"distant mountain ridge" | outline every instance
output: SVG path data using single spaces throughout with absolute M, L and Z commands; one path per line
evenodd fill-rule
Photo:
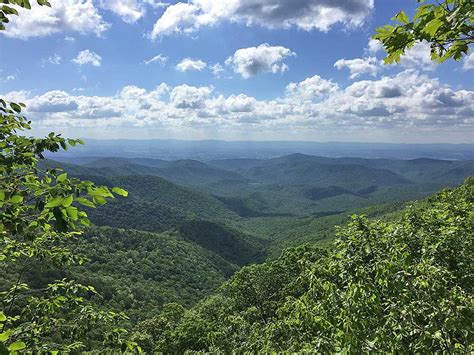
M 131 188 L 132 194 L 143 199 L 140 206 L 134 201 L 126 201 L 127 209 L 143 210 L 146 204 L 156 204 L 151 214 L 156 214 L 156 222 L 145 220 L 140 221 L 147 226 L 168 226 L 170 221 L 186 217 L 180 211 L 191 211 L 201 218 L 212 220 L 223 220 L 263 216 L 318 215 L 331 211 L 342 211 L 376 204 L 422 197 L 445 186 L 453 186 L 462 182 L 466 177 L 474 175 L 474 161 L 452 161 L 423 158 L 408 160 L 350 158 L 328 158 L 297 153 L 269 159 L 223 159 L 207 161 L 184 159 L 172 161 L 144 158 L 81 158 L 78 165 L 46 161 L 43 165 L 54 167 L 63 167 L 73 174 L 86 177 L 94 176 L 94 180 Z M 189 199 L 199 201 L 192 206 L 181 203 Z M 113 206 L 123 210 L 122 214 L 126 215 L 125 204 Z M 162 200 L 150 201 L 153 197 L 160 195 Z M 170 216 L 164 221 L 159 215 L 164 216 Z
M 86 145 L 76 147 L 72 153 L 77 157 L 93 156 L 98 157 L 123 157 L 132 158 L 136 157 L 172 160 L 184 159 L 207 160 L 234 158 L 252 158 L 265 159 L 297 153 L 328 157 L 350 157 L 404 159 L 426 158 L 456 160 L 474 160 L 474 144 L 412 144 L 378 143 L 330 142 L 290 141 L 233 141 L 211 140 L 177 140 L 171 139 L 165 140 L 161 139 L 145 140 L 103 140 L 85 139 Z M 55 158 L 59 159 L 63 158 L 67 159 L 71 157 L 71 152 L 54 154 Z

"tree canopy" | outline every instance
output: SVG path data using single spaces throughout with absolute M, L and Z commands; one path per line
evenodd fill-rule
M 44 152 L 55 152 L 84 142 L 77 139 L 65 139 L 59 134 L 51 133 L 45 138 L 25 137 L 22 132 L 30 130 L 31 124 L 22 113 L 26 105 L 0 99 L 0 266 L 7 279 L 0 289 L 0 353 L 15 353 L 23 349 L 34 352 L 51 352 L 87 349 L 93 342 L 102 342 L 104 347 L 138 350 L 137 345 L 122 339 L 126 332 L 119 324 L 128 317 L 121 313 L 96 307 L 93 301 L 94 297 L 99 297 L 92 286 L 86 286 L 67 279 L 57 280 L 42 288 L 35 288 L 24 282 L 24 275 L 37 265 L 52 265 L 58 267 L 84 262 L 83 258 L 70 250 L 67 245 L 68 241 L 82 234 L 82 228 L 91 225 L 84 207 L 95 208 L 118 196 L 127 196 L 128 192 L 118 187 L 110 188 L 71 177 L 59 169 L 39 169 L 38 164 L 44 157 Z M 7 15 L 18 15 L 17 11 L 8 4 L 16 5 L 29 9 L 31 4 L 26 0 L 4 0 L 0 12 L 0 29 L 5 30 L 4 24 L 9 22 Z M 51 6 L 47 1 L 38 0 L 38 5 Z M 95 334 L 90 331 L 99 329 Z
M 400 61 L 400 57 L 417 42 L 426 42 L 431 46 L 431 59 L 440 63 L 448 59 L 459 60 L 470 51 L 469 46 L 474 43 L 474 4 L 472 0 L 445 0 L 434 3 L 427 3 L 423 0 L 417 0 L 422 4 L 417 8 L 416 13 L 411 20 L 405 12 L 401 11 L 392 18 L 396 24 L 377 28 L 377 33 L 372 37 L 382 42 L 387 54 L 384 62 L 388 64 Z
M 135 336 L 147 352 L 180 352 L 193 351 L 216 352 L 319 352 L 323 353 L 408 352 L 418 353 L 437 352 L 471 352 L 474 339 L 472 320 L 474 316 L 473 281 L 473 256 L 474 179 L 469 179 L 459 188 L 442 191 L 436 196 L 406 208 L 401 219 L 389 222 L 370 220 L 363 216 L 354 216 L 351 222 L 339 231 L 335 245 L 328 251 L 309 245 L 288 249 L 275 261 L 245 267 L 227 282 L 213 295 L 188 311 L 177 305 L 168 305 L 160 315 L 139 324 Z

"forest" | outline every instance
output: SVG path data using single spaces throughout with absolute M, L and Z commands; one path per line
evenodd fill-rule
M 325 156 L 297 153 L 258 157 L 213 156 L 166 159 L 147 157 L 80 155 L 69 154 L 88 141 L 65 138 L 57 132 L 40 139 L 30 134 L 35 123 L 27 118 L 27 105 L 0 98 L 0 354 L 37 353 L 183 353 L 198 352 L 234 353 L 365 353 L 378 352 L 411 353 L 471 353 L 474 349 L 474 262 L 474 163 L 468 148 L 459 147 L 459 159 L 439 157 L 406 158 L 406 151 L 397 158 Z M 431 42 L 432 61 L 458 60 L 469 53 L 473 30 L 474 9 L 470 1 L 446 0 L 440 4 L 421 5 L 412 20 L 402 11 L 393 18 L 396 24 L 378 28 L 374 38 L 386 48 L 386 64 L 398 63 L 405 50 L 421 40 Z M 0 10 L 0 30 L 8 31 L 9 17 L 18 15 L 17 8 L 32 8 L 28 0 L 5 0 Z M 43 0 L 37 0 L 38 7 L 55 5 Z

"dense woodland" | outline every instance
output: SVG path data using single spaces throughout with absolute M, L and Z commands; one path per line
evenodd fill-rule
M 315 352 L 327 353 L 410 352 L 472 353 L 474 340 L 473 260 L 474 250 L 474 160 L 327 158 L 298 153 L 266 159 L 168 160 L 137 158 L 120 158 L 44 159 L 85 142 L 52 133 L 43 139 L 30 137 L 31 122 L 24 116 L 25 105 L 0 99 L 0 340 L 0 353 L 56 353 Z M 450 1 L 421 8 L 412 22 L 403 11 L 394 18 L 398 25 L 379 28 L 374 38 L 380 40 L 387 52 L 386 63 L 398 62 L 405 49 L 422 40 L 431 42 L 432 60 L 459 59 L 470 50 L 473 10 L 470 1 Z M 31 7 L 27 0 L 6 0 L 0 11 L 0 30 L 5 30 L 9 16 L 17 14 L 14 6 Z M 50 6 L 49 1 L 37 0 L 40 6 Z

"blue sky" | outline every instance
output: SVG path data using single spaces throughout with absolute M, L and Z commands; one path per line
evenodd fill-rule
M 474 142 L 474 55 L 461 62 L 435 65 L 429 61 L 426 44 L 419 44 L 396 66 L 384 66 L 381 62 L 385 52 L 368 40 L 378 26 L 388 23 L 393 15 L 401 9 L 413 14 L 417 1 L 326 0 L 201 0 L 161 2 L 156 0 L 52 0 L 52 9 L 35 7 L 21 13 L 0 36 L 0 93 L 10 99 L 25 101 L 37 135 L 53 129 L 71 136 L 94 138 L 269 139 L 332 141 L 438 142 Z

